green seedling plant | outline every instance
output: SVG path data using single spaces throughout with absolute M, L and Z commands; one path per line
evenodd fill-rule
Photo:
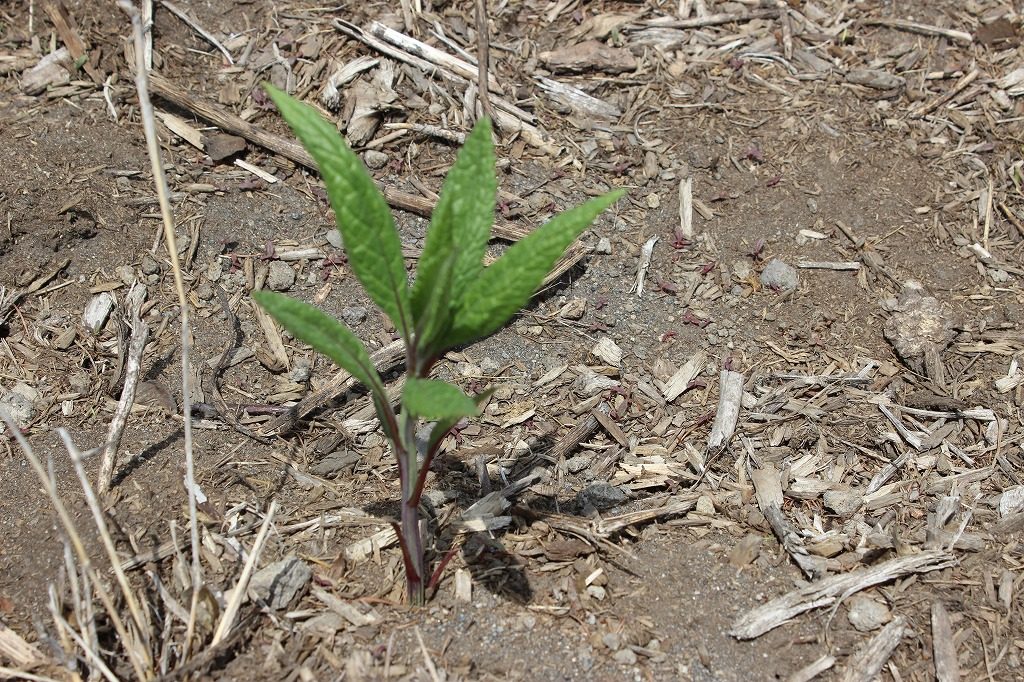
M 508 248 L 495 262 L 484 268 L 483 259 L 494 218 L 497 184 L 490 120 L 482 117 L 469 135 L 445 181 L 431 221 L 412 285 L 408 281 L 400 240 L 388 205 L 357 156 L 349 149 L 335 127 L 307 105 L 268 85 L 266 90 L 321 172 L 351 269 L 371 299 L 390 318 L 405 346 L 407 377 L 397 406 L 390 403 L 383 380 L 363 345 L 349 328 L 309 304 L 263 289 L 252 294 L 257 303 L 294 336 L 330 359 L 367 387 L 382 429 L 397 459 L 401 491 L 401 518 L 395 526 L 404 560 L 408 601 L 419 606 L 425 599 L 429 581 L 420 524 L 420 503 L 427 472 L 443 439 L 462 418 L 476 416 L 487 394 L 470 397 L 455 385 L 430 378 L 431 369 L 445 352 L 496 332 L 529 301 L 568 246 L 605 210 L 624 194 L 618 189 L 562 213 Z M 416 433 L 420 423 L 433 424 L 428 439 L 417 442 Z

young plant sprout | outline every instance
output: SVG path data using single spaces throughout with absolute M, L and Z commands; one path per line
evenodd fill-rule
M 390 318 L 405 345 L 407 377 L 397 409 L 389 401 L 383 381 L 361 342 L 346 326 L 306 303 L 269 291 L 253 291 L 253 298 L 286 329 L 347 371 L 368 389 L 381 425 L 397 459 L 401 488 L 401 519 L 396 528 L 404 560 L 409 602 L 423 605 L 428 584 L 419 509 L 427 471 L 442 440 L 462 418 L 475 416 L 486 394 L 468 397 L 455 385 L 429 378 L 431 368 L 446 351 L 496 332 L 526 304 L 568 246 L 605 210 L 624 195 L 622 190 L 613 191 L 560 214 L 506 250 L 497 261 L 485 268 L 482 262 L 493 221 L 497 186 L 490 120 L 482 117 L 469 135 L 443 185 L 411 287 L 408 283 L 400 240 L 389 207 L 357 156 L 350 150 L 336 130 L 313 109 L 269 85 L 266 90 L 321 172 L 352 271 L 371 299 Z M 415 435 L 420 422 L 434 423 L 428 439 L 418 442 Z

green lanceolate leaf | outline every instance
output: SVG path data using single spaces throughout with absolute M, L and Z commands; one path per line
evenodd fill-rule
M 389 207 L 360 160 L 348 147 L 334 126 L 322 118 L 317 111 L 268 84 L 265 89 L 304 147 L 316 161 L 325 184 L 352 270 L 374 302 L 388 315 L 404 338 L 410 338 L 412 323 L 410 311 L 410 299 L 400 241 Z
M 430 421 L 462 418 L 478 414 L 476 403 L 456 386 L 442 381 L 426 379 L 407 378 L 402 395 L 403 406 L 410 414 Z
M 371 359 L 359 339 L 345 326 L 313 306 L 278 293 L 264 290 L 252 291 L 252 298 L 296 338 L 307 343 L 346 371 L 363 384 L 377 397 L 386 395 L 383 385 Z
M 463 417 L 449 417 L 449 418 L 437 420 L 434 427 L 431 432 L 428 442 L 427 453 L 433 453 L 436 449 L 441 441 L 460 420 Z M 473 397 L 472 400 L 477 409 L 475 414 L 479 413 L 480 407 L 494 392 L 496 388 L 490 388 Z
M 453 273 L 457 256 L 453 250 L 442 262 L 434 277 L 435 281 L 427 295 L 424 308 L 418 313 L 416 320 L 416 359 L 420 366 L 410 369 L 411 373 L 422 376 L 420 368 L 427 366 L 437 354 L 443 351 L 444 339 L 451 327 L 453 314 L 452 307 L 453 296 L 452 287 Z
M 446 258 L 452 251 L 456 254 L 452 291 L 455 301 L 479 272 L 493 222 L 497 184 L 495 176 L 495 158 L 491 137 L 490 119 L 482 118 L 477 123 L 461 150 L 443 185 L 439 200 L 432 213 L 432 218 L 423 251 L 418 260 L 417 273 L 412 290 L 413 307 L 418 323 L 426 306 L 432 290 L 439 281 L 439 273 Z
M 624 195 L 624 190 L 616 190 L 559 214 L 544 225 L 513 245 L 492 265 L 485 268 L 457 302 L 452 332 L 446 340 L 449 346 L 459 345 L 487 335 L 497 330 L 525 305 L 565 250 L 592 222 L 600 213 Z

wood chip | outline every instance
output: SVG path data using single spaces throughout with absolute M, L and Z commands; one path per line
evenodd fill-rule
M 902 617 L 896 617 L 884 628 L 851 656 L 843 673 L 839 678 L 843 682 L 872 682 L 876 680 L 881 670 L 903 638 L 910 633 Z
M 956 558 L 949 552 L 942 550 L 932 550 L 893 559 L 872 566 L 827 578 L 790 592 L 754 609 L 737 620 L 729 631 L 733 637 L 743 640 L 755 638 L 812 609 L 832 605 L 839 598 L 906 575 L 929 572 L 953 566 L 957 563 Z
M 932 602 L 931 613 L 931 618 L 933 653 L 937 682 L 958 682 L 961 678 L 957 654 L 949 614 L 942 602 L 937 600 Z

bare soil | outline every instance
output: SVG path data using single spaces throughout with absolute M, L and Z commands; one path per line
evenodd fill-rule
M 481 419 L 458 431 L 430 476 L 435 563 L 452 550 L 436 594 L 424 609 L 405 607 L 400 550 L 391 544 L 357 557 L 351 546 L 386 528 L 396 509 L 397 472 L 379 432 L 355 430 L 367 403 L 358 389 L 336 396 L 280 433 L 259 435 L 268 422 L 329 382 L 337 369 L 285 334 L 287 368 L 277 364 L 248 294 L 253 285 L 290 269 L 295 279 L 281 287 L 348 322 L 372 352 L 394 338 L 327 236 L 334 224 L 317 174 L 249 139 L 239 158 L 278 178 L 270 184 L 228 161 L 217 162 L 163 125 L 159 130 L 192 307 L 196 478 L 204 494 L 202 563 L 214 601 L 222 608 L 272 499 L 281 505 L 258 567 L 297 556 L 313 576 L 288 605 L 249 600 L 229 645 L 205 655 L 211 627 L 202 622 L 190 661 L 169 646 L 161 673 L 196 679 L 380 679 L 785 680 L 824 658 L 820 679 L 853 680 L 865 664 L 858 654 L 887 621 L 906 623 L 892 651 L 879 664 L 881 680 L 936 680 L 936 651 L 950 651 L 961 679 L 1015 680 L 1024 678 L 1022 424 L 1024 381 L 995 381 L 1019 376 L 1024 232 L 1020 153 L 1024 114 L 1011 73 L 1021 64 L 1020 15 L 1007 3 L 693 2 L 732 20 L 678 27 L 676 2 L 538 2 L 490 3 L 491 68 L 509 101 L 530 114 L 551 149 L 498 126 L 500 219 L 526 229 L 613 186 L 630 192 L 581 239 L 591 251 L 500 333 L 448 356 L 439 371 L 469 390 L 499 387 Z M 38 94 L 26 94 L 24 71 L 64 40 L 44 9 L 19 0 L 0 11 L 0 393 L 34 391 L 22 430 L 53 476 L 99 566 L 107 568 L 74 470 L 56 430 L 65 428 L 81 449 L 102 446 L 121 388 L 120 363 L 129 336 L 124 297 L 135 279 L 148 289 L 141 396 L 124 432 L 113 488 L 103 503 L 121 554 L 144 559 L 129 573 L 152 613 L 156 655 L 186 629 L 152 582 L 158 575 L 172 598 L 188 606 L 186 548 L 149 555 L 175 536 L 186 541 L 179 316 L 130 69 L 125 56 L 128 21 L 106 2 L 64 0 L 97 78 L 80 68 Z M 352 136 L 354 91 L 394 65 L 393 100 L 377 92 L 377 129 L 357 147 L 382 187 L 433 199 L 458 147 L 421 129 L 398 135 L 384 124 L 409 123 L 467 132 L 477 111 L 462 82 L 432 78 L 335 29 L 334 18 L 362 27 L 375 20 L 450 52 L 436 31 L 475 56 L 474 2 L 288 3 L 181 0 L 177 5 L 232 52 L 235 65 L 160 3 L 154 15 L 154 69 L 196 102 L 220 108 L 273 135 L 290 135 L 257 86 L 267 79 L 315 104 L 336 67 L 368 55 L 383 61 L 341 87 L 342 106 L 326 113 Z M 49 664 L 82 653 L 63 650 L 48 609 L 49 586 L 71 612 L 61 527 L 44 490 L 14 440 L 0 435 L 0 621 L 39 646 Z M 932 550 L 948 551 L 953 566 L 857 589 L 747 641 L 732 634 L 752 610 L 810 583 Z M 805 575 L 772 530 L 751 471 L 774 471 L 799 551 L 820 561 L 824 575 Z M 508 500 L 508 524 L 487 532 L 456 532 L 453 521 L 486 493 L 532 474 L 538 480 Z M 707 450 L 724 369 L 745 375 L 739 422 L 726 448 Z M 905 283 L 914 280 L 940 309 L 935 336 L 899 325 Z M 573 86 L 619 109 L 605 120 L 546 96 L 541 75 Z M 555 52 L 591 37 L 612 51 L 603 67 L 593 51 L 575 73 L 558 70 Z M 412 268 L 429 220 L 399 209 L 395 218 Z M 208 118 L 154 94 L 155 106 L 211 137 L 219 132 Z M 127 679 L 134 674 L 102 614 L 98 627 L 112 671 Z M 664 383 L 697 355 L 706 361 L 682 395 L 665 401 Z M 923 365 L 893 349 L 893 329 L 933 344 Z M 761 276 L 774 259 L 799 269 L 796 289 L 779 291 Z M 82 312 L 103 291 L 117 302 L 99 331 L 86 329 Z M 680 239 L 680 182 L 693 180 L 694 236 Z M 566 445 L 568 434 L 602 404 L 615 422 Z M 643 245 L 657 236 L 642 293 L 635 291 Z M 640 510 L 648 517 L 603 535 L 601 523 Z M 586 393 L 588 370 L 618 381 L 614 389 Z M 947 31 L 945 38 L 884 24 L 902 19 Z M 871 624 L 852 612 L 867 596 L 884 614 Z M 594 357 L 601 338 L 623 350 L 621 362 Z M 601 482 L 618 496 L 606 506 L 585 493 Z M 82 658 L 52 675 L 85 674 L 91 664 Z M 950 613 L 951 633 L 935 630 L 935 608 Z M 890 462 L 899 462 L 878 490 L 868 488 Z M 318 255 L 290 261 L 283 254 L 308 247 Z M 878 406 L 894 410 L 907 440 Z M 657 513 L 687 500 L 688 511 Z

